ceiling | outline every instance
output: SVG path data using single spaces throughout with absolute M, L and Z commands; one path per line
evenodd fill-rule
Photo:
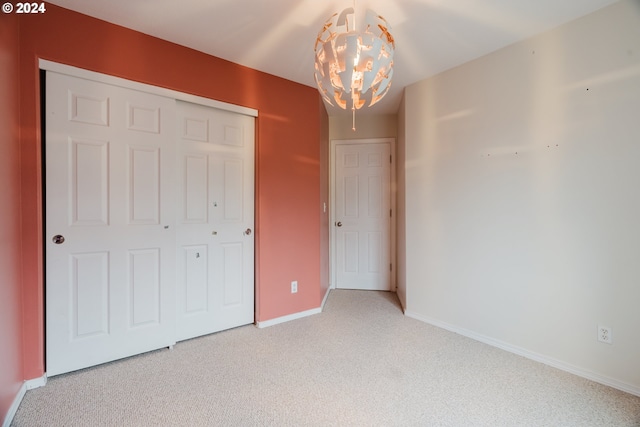
M 220 58 L 306 85 L 314 87 L 314 41 L 324 22 L 333 14 L 353 5 L 353 0 L 52 0 L 51 3 L 207 53 Z M 387 20 L 396 42 L 392 87 L 383 100 L 370 109 L 363 108 L 359 113 L 388 114 L 396 113 L 405 86 L 426 78 L 587 14 L 618 0 L 356 0 L 356 16 L 363 16 L 365 9 L 372 9 Z M 328 115 L 340 115 L 344 110 L 327 106 Z

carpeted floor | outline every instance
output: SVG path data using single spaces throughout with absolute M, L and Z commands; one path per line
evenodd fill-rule
M 633 396 L 403 316 L 395 293 L 335 290 L 330 293 L 323 313 L 263 329 L 247 326 L 179 343 L 171 350 L 161 350 L 49 379 L 45 387 L 28 391 L 13 421 L 13 426 L 394 426 L 640 426 L 640 397 Z

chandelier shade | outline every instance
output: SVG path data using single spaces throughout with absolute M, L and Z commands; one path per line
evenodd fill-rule
M 344 109 L 357 110 L 366 105 L 371 106 L 377 103 L 389 90 L 393 73 L 393 59 L 395 43 L 386 20 L 371 10 L 367 10 L 364 22 L 360 28 L 356 27 L 356 20 L 354 8 L 347 8 L 339 14 L 334 14 L 324 25 L 319 33 L 315 43 L 315 81 L 324 100 L 331 105 L 336 105 Z

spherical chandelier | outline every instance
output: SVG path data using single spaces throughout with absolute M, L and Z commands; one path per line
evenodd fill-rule
M 361 26 L 357 26 L 354 8 L 348 8 L 339 13 L 334 14 L 324 25 L 319 33 L 315 43 L 315 78 L 320 94 L 328 104 L 351 109 L 353 113 L 353 130 L 355 130 L 355 111 L 366 105 L 371 106 L 377 103 L 389 90 L 393 73 L 393 58 L 395 43 L 386 20 L 369 9 Z

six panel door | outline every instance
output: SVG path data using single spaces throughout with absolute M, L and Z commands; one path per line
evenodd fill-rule
M 391 173 L 390 160 L 390 146 L 387 142 L 373 144 L 337 144 L 335 152 L 335 218 L 336 288 L 375 290 L 390 290 L 391 284 L 390 225 L 391 221 L 390 192 Z
M 46 338 L 47 374 L 51 376 L 170 345 L 175 342 L 175 306 L 173 302 L 175 267 L 175 235 L 168 225 L 174 223 L 173 169 L 174 100 L 55 73 L 48 72 L 46 84 L 46 314 Z
M 178 101 L 178 130 L 177 147 L 179 163 L 178 170 L 178 208 L 177 241 L 178 253 L 177 302 L 178 306 L 177 335 L 178 341 L 250 323 L 254 320 L 254 128 L 253 118 L 235 114 L 204 106 Z

